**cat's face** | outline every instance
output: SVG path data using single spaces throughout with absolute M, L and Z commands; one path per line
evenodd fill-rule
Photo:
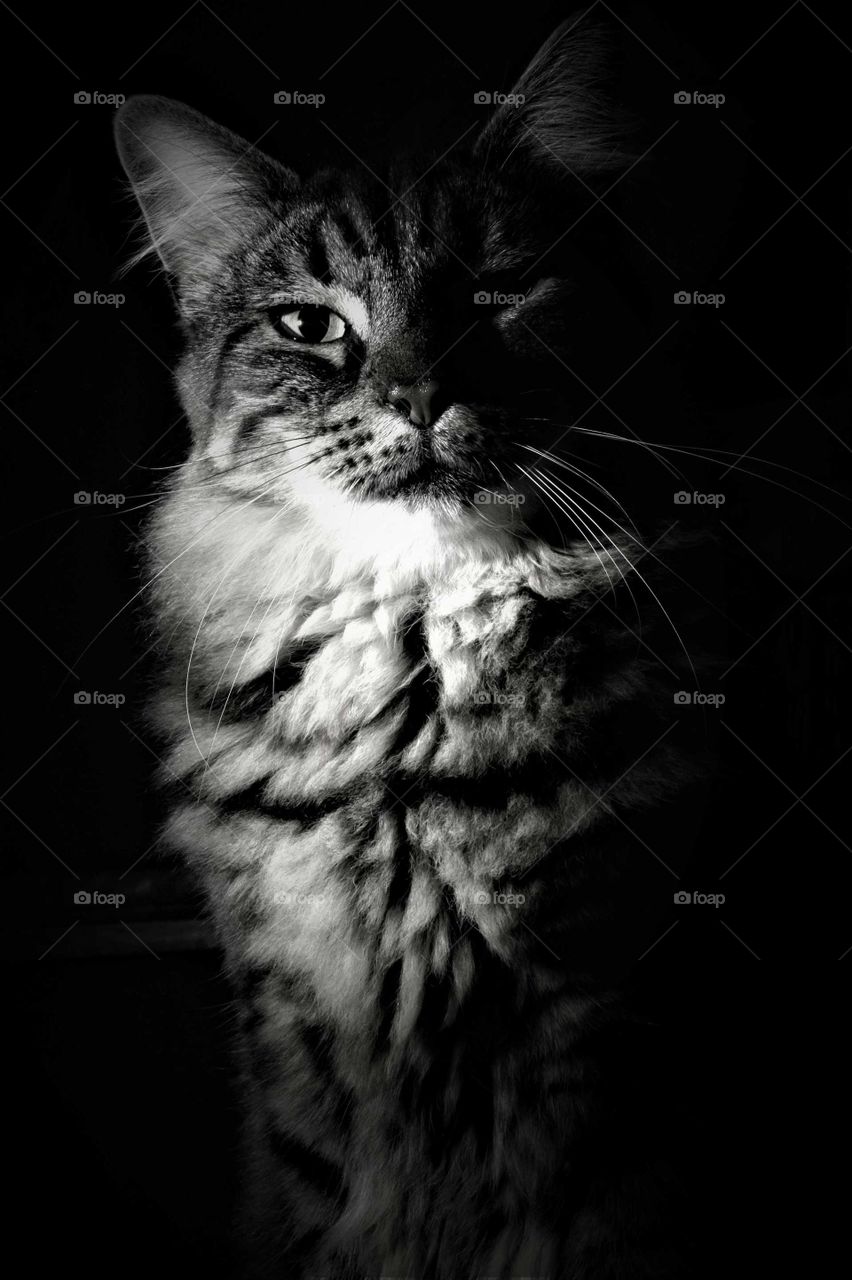
M 447 511 L 475 506 L 487 520 L 522 521 L 530 488 L 521 469 L 537 439 L 537 392 L 553 379 L 553 364 L 572 347 L 572 293 L 578 288 L 568 245 L 563 246 L 554 275 L 545 261 L 561 219 L 571 212 L 569 198 L 541 164 L 504 163 L 517 149 L 520 128 L 552 151 L 567 135 L 553 132 L 552 101 L 540 91 L 526 118 L 493 122 L 484 144 L 435 166 L 391 169 L 387 182 L 354 173 L 323 173 L 305 182 L 188 109 L 164 99 L 131 98 L 117 124 L 120 151 L 142 205 L 154 245 L 176 282 L 188 345 L 178 378 L 193 432 L 195 460 L 219 486 L 261 500 L 309 504 L 392 502 L 412 508 L 433 504 Z M 556 77 L 556 62 L 548 54 L 547 73 Z M 529 88 L 545 73 L 528 71 Z M 536 133 L 533 109 L 543 113 Z
M 535 386 L 536 351 L 530 351 L 531 329 L 551 331 L 566 314 L 566 291 L 560 280 L 533 280 L 521 293 L 521 269 L 534 259 L 537 242 L 522 231 L 535 214 L 518 191 L 457 171 L 432 176 L 392 210 L 386 193 L 364 186 L 354 174 L 333 174 L 310 183 L 268 213 L 266 220 L 218 271 L 207 302 L 193 313 L 183 379 L 199 452 L 225 484 L 243 492 L 267 491 L 278 500 L 290 493 L 333 501 L 335 492 L 351 498 L 492 505 L 481 498 L 507 486 L 517 440 L 528 435 L 523 394 Z

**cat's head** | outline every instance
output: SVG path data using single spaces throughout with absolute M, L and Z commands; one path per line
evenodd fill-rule
M 173 281 L 187 343 L 178 378 L 192 430 L 195 470 L 220 487 L 271 502 L 287 501 L 313 509 L 373 503 L 477 513 L 488 521 L 521 521 L 532 493 L 520 466 L 530 463 L 542 421 L 540 394 L 558 385 L 584 319 L 577 301 L 584 273 L 563 230 L 587 200 L 582 183 L 618 158 L 608 126 L 594 99 L 597 60 L 587 41 L 561 29 L 545 45 L 504 103 L 494 108 L 480 134 L 430 167 L 422 156 L 374 175 L 362 167 L 301 177 L 184 105 L 158 97 L 133 97 L 118 113 L 116 131 L 120 155 L 144 214 L 149 241 Z

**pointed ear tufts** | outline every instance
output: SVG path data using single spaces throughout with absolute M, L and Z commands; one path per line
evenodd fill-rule
M 155 96 L 135 96 L 122 106 L 115 119 L 115 137 L 120 159 L 140 206 L 146 229 L 146 245 L 133 259 L 134 263 L 156 251 L 167 271 L 176 276 L 181 296 L 203 288 L 215 277 L 228 255 L 240 245 L 299 183 L 296 176 L 234 134 L 181 103 Z
M 569 18 L 545 42 L 504 102 L 498 108 L 477 142 L 477 153 L 499 168 L 524 165 L 551 171 L 587 175 L 619 168 L 631 158 L 624 146 L 626 125 L 606 103 L 600 87 L 606 71 L 606 33 L 600 28 L 579 25 L 581 19 Z

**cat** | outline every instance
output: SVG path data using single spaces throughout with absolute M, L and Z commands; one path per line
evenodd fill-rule
M 326 170 L 306 180 L 183 104 L 134 96 L 117 113 L 117 148 L 148 228 L 143 257 L 156 250 L 174 287 L 186 347 L 176 377 L 193 436 L 189 457 L 166 486 L 145 534 L 155 621 L 167 656 L 153 711 L 175 797 L 166 835 L 202 884 L 237 998 L 245 1144 L 240 1277 L 546 1277 L 550 1280 L 660 1280 L 694 1274 L 681 1187 L 654 1099 L 664 1090 L 644 1024 L 622 994 L 623 977 L 649 938 L 642 903 L 660 891 L 659 864 L 682 857 L 702 764 L 671 729 L 672 694 L 689 672 L 663 611 L 635 613 L 638 593 L 659 601 L 661 567 L 690 552 L 685 539 L 643 540 L 607 486 L 557 445 L 571 414 L 570 362 L 583 341 L 607 342 L 605 330 L 590 333 L 565 224 L 567 170 L 593 178 L 624 162 L 615 133 L 595 97 L 595 52 L 564 26 L 551 37 L 476 138 L 432 166 L 404 160 L 382 178 Z

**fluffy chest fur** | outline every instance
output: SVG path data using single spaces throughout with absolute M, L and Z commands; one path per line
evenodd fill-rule
M 298 538 L 282 539 L 276 513 L 259 515 L 239 562 L 220 576 L 210 543 L 228 535 L 210 526 L 208 510 L 176 598 L 184 605 L 189 581 L 208 578 L 189 617 L 178 617 L 172 680 L 161 702 L 161 721 L 173 743 L 168 766 L 199 798 L 176 822 L 190 822 L 189 855 L 199 857 L 198 823 L 210 826 L 201 860 L 214 874 L 226 867 L 235 882 L 219 905 L 226 930 L 233 898 L 257 917 L 252 945 L 309 972 L 327 963 L 335 975 L 328 998 L 346 1012 L 353 996 L 335 967 L 351 955 L 362 923 L 379 936 L 380 967 L 399 959 L 414 936 L 420 938 L 429 969 L 441 972 L 459 921 L 471 923 L 507 959 L 515 947 L 529 892 L 541 878 L 540 866 L 558 844 L 561 864 L 579 860 L 585 837 L 615 806 L 641 807 L 676 785 L 679 772 L 665 751 L 651 752 L 643 767 L 626 771 L 642 748 L 651 747 L 661 710 L 647 697 L 654 681 L 631 633 L 621 626 L 603 566 L 592 558 L 503 541 L 454 545 L 443 530 L 433 546 L 396 550 L 392 566 L 371 556 L 354 565 L 342 555 L 328 557 L 322 578 L 315 559 L 300 567 Z M 160 536 L 188 533 L 184 512 L 176 526 L 161 520 Z
M 373 1265 L 422 1259 L 437 1206 L 446 1220 L 445 1259 L 465 1257 L 483 1168 L 501 1203 L 508 1259 L 529 1248 L 542 1269 L 559 1238 L 554 1186 L 566 1194 L 566 1153 L 587 1123 L 593 1045 L 613 1022 L 612 999 L 591 958 L 607 927 L 611 881 L 626 857 L 615 814 L 639 812 L 680 785 L 683 766 L 662 744 L 628 768 L 659 734 L 653 675 L 620 618 L 600 561 L 499 539 L 455 544 L 445 529 L 430 543 L 423 530 L 384 561 L 376 546 L 355 564 L 343 551 L 318 565 L 295 536 L 284 538 L 275 511 L 258 514 L 236 562 L 217 552 L 229 517 L 207 505 L 189 526 L 184 505 L 161 516 L 154 532 L 162 564 L 182 555 L 163 578 L 162 613 L 173 626 L 173 663 L 158 715 L 171 744 L 167 767 L 193 796 L 179 799 L 168 833 L 202 878 L 244 1002 L 247 1071 L 260 1113 L 300 1142 L 334 1181 L 337 1210 L 316 1207 L 331 1232 L 325 1247 L 362 1250 Z M 495 1241 L 470 1253 L 471 1265 L 488 1266 Z

